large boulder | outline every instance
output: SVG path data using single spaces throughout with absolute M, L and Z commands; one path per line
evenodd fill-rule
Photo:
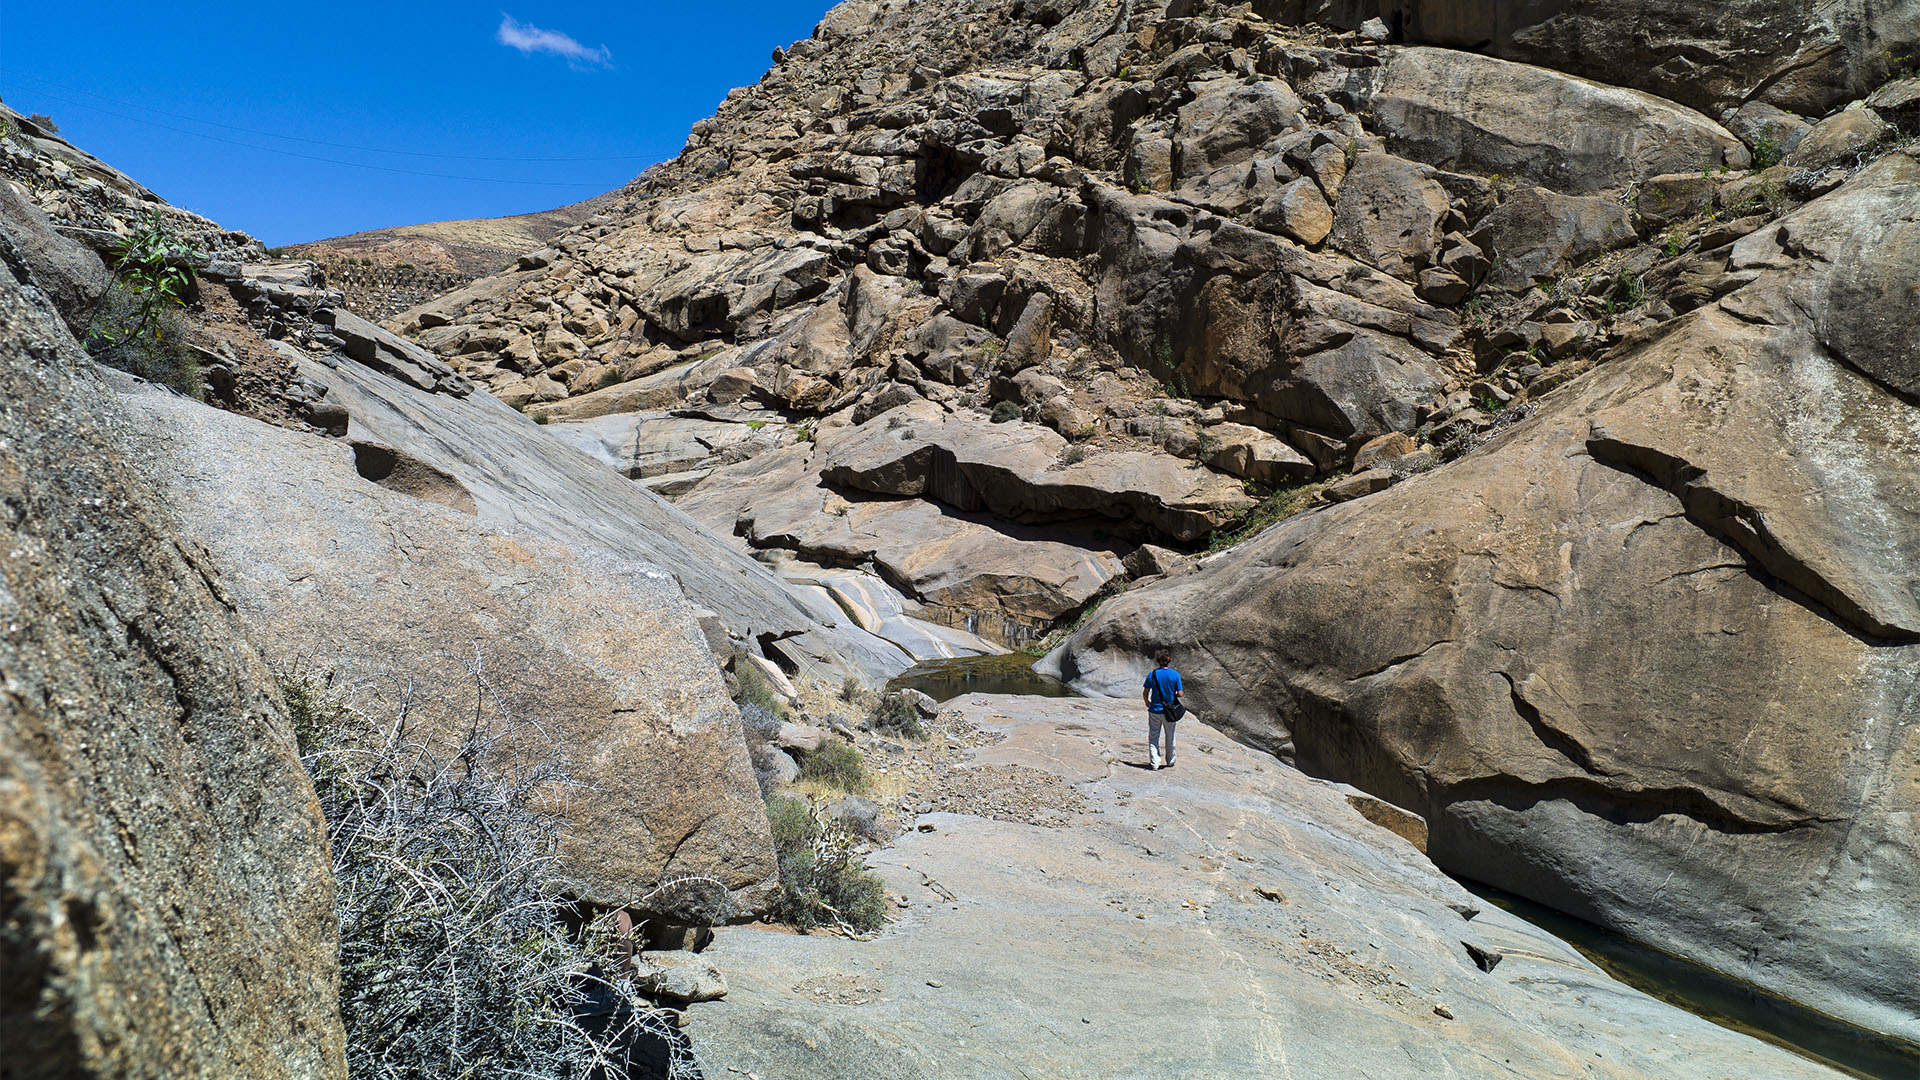
M 1335 247 L 1394 276 L 1410 278 L 1431 262 L 1449 211 L 1449 198 L 1444 188 L 1431 177 L 1432 169 L 1386 154 L 1360 153 L 1345 175 L 1332 219 L 1330 243 Z
M 322 672 L 366 695 L 377 710 L 392 708 L 401 685 L 411 685 L 413 722 L 452 731 L 480 707 L 508 722 L 534 720 L 554 738 L 580 788 L 570 795 L 562 871 L 571 892 L 594 905 L 645 908 L 644 896 L 670 877 L 713 877 L 735 893 L 740 911 L 753 910 L 769 896 L 775 877 L 773 851 L 738 721 L 694 611 L 670 574 L 617 554 L 501 526 L 454 476 L 440 469 L 443 484 L 468 496 L 460 506 L 392 485 L 390 473 L 369 469 L 371 441 L 355 445 L 273 428 L 159 392 L 131 394 L 137 445 L 159 476 L 186 529 L 221 567 L 230 600 L 278 665 Z M 406 452 L 386 448 L 380 456 L 415 462 Z
M 1677 321 L 1555 395 L 1541 412 L 1460 461 L 1364 499 L 1295 517 L 1188 576 L 1133 591 L 1111 603 L 1053 659 L 1083 689 L 1135 694 L 1138 658 L 1157 645 L 1174 648 L 1200 712 L 1313 771 L 1348 780 L 1428 818 L 1436 862 L 1675 951 L 1867 1028 L 1919 1039 L 1920 853 L 1908 823 L 1920 807 L 1920 544 L 1920 429 L 1910 383 L 1917 308 L 1877 289 L 1911 279 L 1920 164 L 1895 154 L 1833 193 L 1735 245 L 1732 264 L 1750 283 Z
M 1121 570 L 1115 556 L 1089 540 L 1071 544 L 1064 535 L 1038 536 L 978 513 L 963 513 L 921 498 L 845 498 L 821 483 L 820 468 L 843 439 L 859 437 L 859 430 L 823 425 L 814 447 L 794 446 L 721 469 L 702 479 L 677 505 L 715 533 L 743 536 L 757 547 L 788 550 L 830 567 L 872 565 L 887 582 L 921 605 L 919 616 L 987 636 L 1007 645 L 1025 645 L 1061 616 L 1079 609 Z
M 222 1076 L 344 1078 L 344 1037 L 338 1013 L 337 934 L 326 833 L 272 677 L 232 612 L 215 566 L 177 526 L 119 438 L 131 425 L 49 304 L 37 302 L 0 270 L 0 519 L 0 682 L 0 925 L 0 1072 L 21 1078 Z
M 1541 68 L 1448 49 L 1413 47 L 1392 52 L 1371 98 L 1374 125 L 1393 153 L 1442 168 L 1522 179 L 1563 193 L 1577 195 L 1622 188 L 1648 177 L 1722 165 L 1745 168 L 1751 157 L 1737 138 L 1703 114 L 1643 92 L 1592 82 Z
M 1631 245 L 1638 241 L 1630 210 L 1616 199 L 1594 196 L 1565 196 L 1537 187 L 1525 187 L 1510 194 L 1499 206 L 1482 219 L 1472 242 L 1494 260 L 1485 280 L 1496 286 L 1520 289 L 1548 279 L 1609 250 Z M 1643 190 L 1641 204 L 1650 207 L 1652 201 Z
M 59 234 L 45 214 L 15 191 L 11 183 L 0 179 L 0 264 L 19 284 L 32 286 L 46 296 L 76 338 L 84 338 L 96 307 L 107 290 L 111 278 L 100 257 L 91 250 Z
M 1556 0 L 1552 3 L 1504 4 L 1473 0 L 1379 0 L 1378 11 L 1408 41 L 1467 49 L 1636 87 L 1711 112 L 1755 99 L 1803 114 L 1819 116 L 1836 104 L 1863 96 L 1886 77 L 1891 55 L 1920 40 L 1920 8 L 1871 0 L 1732 0 L 1708 6 L 1686 0 Z
M 1048 428 L 1021 422 L 994 424 L 983 418 L 944 413 L 938 406 L 920 401 L 876 417 L 829 448 L 819 471 L 829 486 L 877 495 L 929 498 L 962 512 L 985 512 L 1010 521 L 1031 524 L 1071 522 L 1110 524 L 1187 543 L 1225 525 L 1254 503 L 1236 482 L 1168 455 L 1138 451 L 1096 453 L 1074 462 L 1066 461 L 1067 440 Z

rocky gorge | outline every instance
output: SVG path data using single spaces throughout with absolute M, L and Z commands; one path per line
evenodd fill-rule
M 312 262 L 275 258 L 8 110 L 0 198 L 11 525 L 0 866 L 8 1044 L 37 1048 L 22 1075 L 343 1074 L 326 843 L 275 671 L 403 691 L 427 726 L 454 730 L 476 706 L 537 719 L 566 750 L 576 780 L 553 884 L 576 903 L 652 926 L 722 926 L 698 958 L 655 950 L 635 970 L 704 972 L 678 1000 L 692 1053 L 710 1076 L 1833 1075 L 1616 984 L 1563 943 L 1467 894 L 1447 874 L 1500 887 L 1738 979 L 1915 1054 L 1920 690 L 1920 231 L 1920 9 L 1908 4 L 1549 4 L 848 0 L 695 128 L 680 156 L 526 234 L 514 265 L 376 324 Z M 871 938 L 764 931 L 788 871 L 764 794 L 813 790 L 793 774 L 822 744 L 860 748 L 877 778 L 860 829 L 891 920 Z M 126 236 L 150 214 L 194 242 L 196 395 L 90 364 L 83 348 Z M 919 740 L 844 715 L 916 661 L 1019 650 L 1090 697 L 928 701 Z M 1133 694 L 1154 648 L 1173 650 L 1198 714 L 1175 772 L 1132 772 Z M 1156 1007 L 1192 1029 L 1178 1052 L 1121 1034 Z

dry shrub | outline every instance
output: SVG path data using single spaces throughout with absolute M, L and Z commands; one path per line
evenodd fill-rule
M 332 690 L 309 678 L 281 680 L 301 752 L 329 827 L 341 937 L 341 1000 L 350 1077 L 360 1080 L 456 1077 L 589 1078 L 697 1076 L 681 1035 L 636 992 L 604 937 L 568 929 L 580 920 L 555 881 L 566 794 L 572 785 L 559 745 L 537 722 L 510 716 L 490 693 L 478 657 L 470 663 L 472 707 L 456 730 L 429 730 L 408 680 L 395 677 Z

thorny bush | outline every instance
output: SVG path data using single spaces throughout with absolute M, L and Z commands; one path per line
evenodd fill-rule
M 829 925 L 853 934 L 870 933 L 885 925 L 886 895 L 884 883 L 866 867 L 853 838 L 840 824 L 829 817 L 817 801 L 777 795 L 767 800 L 768 817 L 779 862 L 781 894 L 777 915 L 801 931 Z
M 639 996 L 604 935 L 568 931 L 573 908 L 555 886 L 566 793 L 573 785 L 554 737 L 532 720 L 511 716 L 490 690 L 478 657 L 466 663 L 474 706 L 456 730 L 427 730 L 411 680 L 391 677 L 333 690 L 310 678 L 281 678 L 304 765 L 311 776 L 327 823 L 338 890 L 342 1017 L 346 1028 L 349 1075 L 357 1080 L 493 1077 L 611 1079 L 650 1072 L 677 1080 L 698 1075 L 677 1031 Z

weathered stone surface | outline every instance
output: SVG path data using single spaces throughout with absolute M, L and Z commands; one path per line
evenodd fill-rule
M 1284 442 L 1266 432 L 1242 424 L 1224 423 L 1207 428 L 1201 439 L 1213 448 L 1206 456 L 1207 463 L 1231 475 L 1273 486 L 1280 486 L 1309 478 L 1317 471 L 1312 461 Z
M 983 511 L 1021 523 L 1100 520 L 1126 522 L 1183 541 L 1193 540 L 1222 525 L 1253 502 L 1234 482 L 1171 458 L 1134 452 L 1095 454 L 1077 463 L 1060 466 L 1067 440 L 1047 428 L 1021 423 L 994 424 L 951 414 L 925 403 L 905 406 L 872 421 L 831 448 L 819 474 L 829 485 L 886 496 L 926 496 L 961 511 Z
M 681 500 L 680 507 L 718 533 L 742 534 L 754 545 L 790 550 L 816 562 L 845 566 L 873 565 L 902 592 L 927 606 L 920 616 L 986 635 L 1009 645 L 1025 644 L 1060 616 L 1079 608 L 1120 570 L 1117 559 L 1085 538 L 1044 536 L 1034 531 L 917 499 L 846 499 L 820 482 L 821 461 L 830 460 L 849 429 L 829 426 L 816 433 L 816 448 L 796 447 L 715 472 Z
M 776 421 L 725 422 L 659 412 L 618 413 L 579 421 L 565 421 L 547 425 L 547 434 L 598 459 L 630 478 L 641 479 L 741 460 L 793 442 L 798 438 L 789 425 Z
M 1579 195 L 1623 187 L 1647 177 L 1726 164 L 1742 169 L 1750 160 L 1746 148 L 1726 130 L 1701 114 L 1645 93 L 1595 83 L 1539 68 L 1469 53 L 1421 47 L 1392 52 L 1372 103 L 1375 120 L 1392 153 L 1443 168 L 1521 178 L 1562 193 Z
M 1797 169 L 1817 169 L 1837 164 L 1852 165 L 1854 157 L 1894 133 L 1894 128 L 1883 120 L 1871 109 L 1862 107 L 1844 110 L 1814 125 L 1786 158 L 1786 163 Z
M 1473 243 L 1496 262 L 1483 279 L 1496 286 L 1518 290 L 1547 279 L 1605 252 L 1635 243 L 1639 239 L 1632 223 L 1632 213 L 1617 200 L 1601 197 L 1560 195 L 1537 187 L 1527 187 L 1514 192 L 1483 219 L 1473 237 Z M 1657 197 L 1642 194 L 1640 205 L 1650 210 Z
M 998 736 L 959 767 L 997 773 L 1014 765 L 1069 784 L 1088 806 L 1056 828 L 940 812 L 868 857 L 901 905 L 877 942 L 723 927 L 699 959 L 717 966 L 730 986 L 725 1005 L 688 1010 L 688 1031 L 710 1075 L 847 1080 L 997 1080 L 1004 1077 L 1193 1077 L 1568 1076 L 1645 1080 L 1719 1071 L 1769 1080 L 1827 1077 L 1829 1070 L 1631 991 L 1534 926 L 1489 906 L 1434 870 L 1409 840 L 1369 820 L 1342 786 L 1311 780 L 1189 719 L 1181 725 L 1178 767 L 1145 773 L 1136 677 L 1131 702 L 964 696 L 948 706 Z M 1179 1038 L 1110 1038 L 1149 1014 Z M 1468 947 L 1500 962 L 1484 971 Z
M 1344 177 L 1332 225 L 1331 244 L 1353 256 L 1397 277 L 1409 278 L 1431 262 L 1449 209 L 1448 193 L 1428 175 L 1428 168 L 1387 154 L 1360 154 Z
M 1318 184 L 1308 178 L 1300 178 L 1285 185 L 1261 207 L 1257 219 L 1262 228 L 1280 232 L 1310 247 L 1316 246 L 1326 239 L 1333 229 L 1334 221 L 1333 213 Z
M 1378 9 L 1411 41 L 1469 49 L 1637 87 L 1710 112 L 1756 97 L 1773 105 L 1815 117 L 1850 99 L 1860 97 L 1885 78 L 1889 48 L 1920 41 L 1920 12 L 1907 5 L 1841 0 L 1801 3 L 1794 0 L 1731 0 L 1709 8 L 1684 0 L 1649 0 L 1625 5 L 1609 0 L 1565 0 L 1544 4 L 1490 4 L 1473 0 L 1383 0 Z
M 563 873 L 574 893 L 596 904 L 627 907 L 667 877 L 714 876 L 734 892 L 743 912 L 763 903 L 773 886 L 773 855 L 737 720 L 694 614 L 672 576 L 626 558 L 505 527 L 484 488 L 477 519 L 365 480 L 347 449 L 325 439 L 270 428 L 168 395 L 148 391 L 126 400 L 147 435 L 136 443 L 153 464 L 188 533 L 209 549 L 240 615 L 281 665 L 328 669 L 349 686 L 390 676 L 412 682 L 418 722 L 453 726 L 474 709 L 467 660 L 481 664 L 491 699 L 513 717 L 536 718 L 557 737 L 581 789 L 571 794 Z
M 1349 501 L 1382 491 L 1391 486 L 1397 478 L 1390 468 L 1376 467 L 1354 473 L 1328 485 L 1322 493 L 1327 501 L 1336 503 Z
M 1197 175 L 1229 163 L 1248 159 L 1274 136 L 1300 125 L 1301 101 L 1286 84 L 1273 81 L 1244 83 L 1234 80 L 1217 80 L 1180 110 L 1176 145 L 1181 175 Z
M 1881 161 L 1835 193 L 1736 243 L 1733 266 L 1755 273 L 1747 285 L 1673 323 L 1549 399 L 1547 408 L 1466 458 L 1367 499 L 1300 516 L 1189 575 L 1119 597 L 1067 646 L 1058 662 L 1083 686 L 1119 694 L 1133 690 L 1135 658 L 1154 645 L 1195 645 L 1187 675 L 1196 708 L 1247 738 L 1426 816 L 1438 863 L 1625 931 L 1872 1029 L 1915 1039 L 1919 856 L 1904 820 L 1917 809 L 1914 775 L 1920 636 L 1920 432 L 1911 398 L 1896 395 L 1859 357 L 1908 356 L 1883 344 L 1920 334 L 1911 304 L 1852 309 L 1907 269 L 1920 166 L 1899 154 Z M 1834 333 L 1853 344 L 1854 357 L 1820 347 Z
M 1402 340 L 1372 331 L 1335 327 L 1343 341 L 1334 347 L 1315 352 L 1269 374 L 1268 381 L 1253 387 L 1252 399 L 1267 413 L 1343 439 L 1368 439 L 1389 431 L 1413 432 L 1417 425 L 1417 407 L 1431 398 L 1447 381 L 1446 373 L 1431 357 Z
M 0 267 L 8 271 L 15 282 L 34 287 L 45 295 L 76 338 L 84 337 L 97 303 L 106 292 L 110 277 L 99 256 L 87 248 L 58 234 L 45 214 L 14 191 L 10 183 L 0 179 Z
M 0 569 L 0 673 L 8 690 L 0 699 L 0 1033 L 7 1074 L 22 1077 L 345 1077 L 344 1038 L 338 1015 L 337 934 L 325 832 L 269 670 L 234 617 L 215 566 L 179 529 L 120 437 L 131 425 L 48 302 L 33 300 L 0 268 L 0 493 L 6 505 Z
M 700 955 L 683 951 L 641 953 L 635 960 L 635 986 L 641 993 L 655 995 L 689 1003 L 710 1001 L 725 997 L 728 991 L 725 979 L 709 960 Z

